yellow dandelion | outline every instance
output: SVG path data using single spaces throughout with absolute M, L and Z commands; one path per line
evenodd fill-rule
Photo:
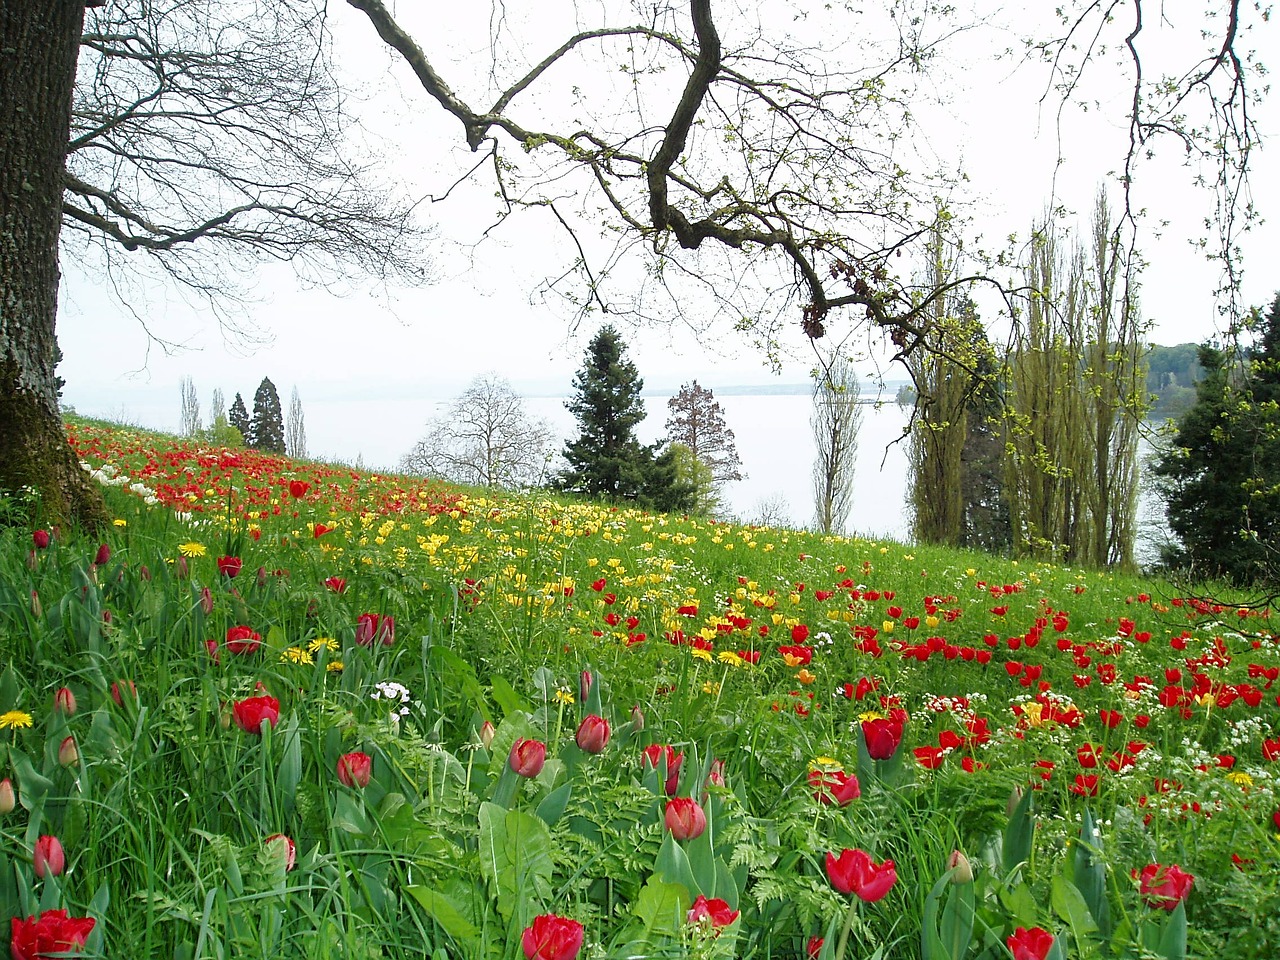
M 17 710 L 10 710 L 0 715 L 0 729 L 7 729 L 28 728 L 33 725 L 33 719 L 31 715 L 25 712 Z
M 718 695 L 720 690 L 720 684 L 717 682 L 709 681 L 705 681 L 702 686 L 702 690 L 704 694 L 713 695 Z
M 734 652 L 730 651 L 721 651 L 717 656 L 718 661 L 730 666 L 740 666 L 744 663 L 743 659 Z
M 575 698 L 570 690 L 562 687 L 556 690 L 553 699 L 558 703 L 564 705 L 571 705 L 575 702 Z
M 337 640 L 333 638 L 318 636 L 310 641 L 307 648 L 309 652 L 313 654 L 325 650 L 336 653 L 339 649 L 339 644 Z
M 1240 771 L 1234 771 L 1226 774 L 1226 779 L 1247 791 L 1254 783 L 1253 778 L 1247 773 Z
M 112 522 L 115 527 L 123 528 L 127 526 L 127 520 L 122 518 L 115 518 Z
M 192 558 L 202 557 L 206 555 L 207 551 L 205 546 L 200 543 L 192 541 L 178 545 L 178 550 L 181 555 L 185 557 Z
M 281 653 L 280 662 L 291 662 L 297 664 L 311 664 L 315 661 L 310 653 L 301 647 L 295 646 L 284 649 Z
M 326 664 L 326 672 L 341 672 L 344 668 L 342 661 L 338 660 L 330 661 Z
M 700 648 L 692 648 L 690 651 L 691 655 L 696 658 L 707 662 L 711 662 L 713 658 L 712 653 L 708 650 Z

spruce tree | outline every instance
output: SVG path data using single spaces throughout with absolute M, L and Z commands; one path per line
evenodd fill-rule
M 253 448 L 270 452 L 285 453 L 285 435 L 282 406 L 276 387 L 269 378 L 264 377 L 255 394 L 254 399 L 252 420 L 250 426 L 252 437 L 250 444 Z
M 653 458 L 652 451 L 639 443 L 633 430 L 647 415 L 640 394 L 644 384 L 634 364 L 625 358 L 625 345 L 614 327 L 607 325 L 600 330 L 588 345 L 583 366 L 573 378 L 574 397 L 565 405 L 579 423 L 579 437 L 566 444 L 564 456 L 569 468 L 560 476 L 559 486 L 564 490 L 614 500 L 634 500 L 641 496 Z
M 247 445 L 252 445 L 251 425 L 249 414 L 241 394 L 237 392 L 235 396 L 228 415 L 228 423 L 240 432 L 243 442 Z
M 1161 482 L 1169 525 L 1180 541 L 1180 546 L 1166 551 L 1165 560 L 1198 576 L 1219 577 L 1241 583 L 1262 583 L 1272 588 L 1280 576 L 1280 421 L 1280 298 L 1278 294 L 1265 318 L 1255 311 L 1259 338 L 1244 362 L 1234 361 L 1228 353 L 1207 345 L 1200 347 L 1199 362 L 1207 374 L 1197 385 L 1195 405 L 1180 420 L 1170 448 L 1156 461 L 1153 471 Z

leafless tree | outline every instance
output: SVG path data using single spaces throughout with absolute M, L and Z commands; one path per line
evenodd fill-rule
M 193 379 L 188 376 L 181 379 L 181 409 L 179 431 L 180 435 L 186 437 L 195 437 L 201 429 L 200 408 L 197 391 Z
M 401 470 L 479 486 L 512 488 L 537 485 L 545 478 L 556 440 L 550 425 L 544 419 L 528 416 L 522 399 L 505 379 L 492 373 L 475 379 L 461 395 L 454 399 L 444 413 L 428 422 L 426 434 L 401 461 Z
M 211 397 L 209 408 L 209 426 L 213 427 L 217 424 L 219 420 L 225 422 L 227 415 L 225 398 L 221 388 L 214 388 Z
M 696 380 L 683 386 L 667 403 L 669 412 L 666 427 L 670 442 L 685 444 L 695 458 L 709 468 L 712 482 L 719 484 L 743 479 L 741 461 L 736 448 L 733 431 L 726 423 L 723 410 L 710 389 L 700 386 Z
M 826 366 L 826 373 L 817 380 L 814 387 L 811 423 L 816 451 L 813 473 L 813 484 L 816 526 L 824 533 L 842 533 L 852 507 L 854 488 L 854 471 L 862 410 L 858 402 L 859 385 L 853 365 L 840 357 Z
M 82 39 L 67 163 L 62 242 L 75 257 L 110 274 L 117 291 L 131 273 L 170 278 L 197 295 L 217 313 L 227 333 L 251 342 L 264 335 L 243 325 L 236 310 L 255 263 L 273 260 L 292 263 L 308 282 L 333 285 L 354 273 L 414 280 L 422 278 L 421 233 L 410 216 L 412 206 L 375 178 L 370 164 L 360 161 L 360 137 L 335 79 L 325 0 L 292 0 L 267 4 L 245 0 L 133 0 L 89 10 Z
M 286 424 L 286 452 L 288 456 L 295 458 L 305 458 L 307 449 L 304 414 L 300 398 L 296 385 L 292 388 L 291 401 Z

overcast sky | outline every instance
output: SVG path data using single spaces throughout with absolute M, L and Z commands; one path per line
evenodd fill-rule
M 187 347 L 170 355 L 151 344 L 140 323 L 110 295 L 111 281 L 63 258 L 64 286 L 58 332 L 63 354 L 64 399 L 82 413 L 120 418 L 162 429 L 177 428 L 180 378 L 192 376 L 205 406 L 213 389 L 243 394 L 247 404 L 263 375 L 275 381 L 286 407 L 295 386 L 306 410 L 312 452 L 355 459 L 362 430 L 383 433 L 382 448 L 409 448 L 436 399 L 454 396 L 476 375 L 496 370 L 527 395 L 565 395 L 594 325 L 572 326 L 564 308 L 535 294 L 539 281 L 567 269 L 567 251 L 546 222 L 530 216 L 476 244 L 489 221 L 493 185 L 483 181 L 423 210 L 438 232 L 432 248 L 432 284 L 409 290 L 355 290 L 342 298 L 321 289 L 301 289 L 289 269 L 272 265 L 253 279 L 257 299 L 246 308 L 245 325 L 271 335 L 269 342 L 250 354 L 225 342 L 214 317 L 172 290 L 154 286 L 136 308 L 157 335 Z M 1065 130 L 1064 165 L 1054 173 L 1059 141 L 1053 112 L 1038 105 L 1046 74 L 1010 59 L 993 62 L 990 54 L 1017 44 L 1028 26 L 1000 14 L 956 38 L 928 81 L 941 106 L 919 106 L 921 152 L 963 159 L 968 177 L 964 207 L 990 247 L 1011 233 L 1025 234 L 1051 197 L 1080 215 L 1085 227 L 1095 191 L 1120 166 L 1124 150 L 1123 101 L 1131 92 L 1117 74 L 1097 73 L 1097 108 L 1084 117 L 1072 115 Z M 343 4 L 334 4 L 338 57 L 365 95 L 364 118 L 384 137 L 392 170 L 416 193 L 443 193 L 461 163 L 473 163 L 457 128 L 380 47 L 367 22 Z M 1150 230 L 1144 238 L 1143 308 L 1152 321 L 1151 342 L 1203 341 L 1213 330 L 1218 269 L 1188 247 L 1200 235 L 1213 198 L 1190 188 L 1191 172 L 1175 157 L 1150 166 L 1136 193 L 1153 222 L 1168 221 L 1158 240 Z M 700 341 L 679 326 L 663 330 L 625 331 L 632 357 L 651 388 L 671 389 L 694 377 L 713 388 L 778 380 L 757 355 L 721 327 Z M 1267 303 L 1280 283 L 1270 272 L 1278 236 L 1269 223 L 1246 238 L 1245 301 Z M 483 42 L 444 27 L 427 31 L 404 3 L 400 11 L 430 55 L 460 59 Z M 1267 148 L 1254 155 L 1255 200 L 1265 216 L 1271 213 L 1280 169 Z M 813 357 L 797 330 L 780 380 L 805 381 Z M 315 412 L 344 403 L 362 411 L 358 430 L 348 422 L 326 431 Z M 1274 100 L 1257 113 L 1265 136 L 1280 129 Z M 438 21 L 440 4 L 420 12 Z

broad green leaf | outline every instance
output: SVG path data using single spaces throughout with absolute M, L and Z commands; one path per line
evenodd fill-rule
M 1005 877 L 1010 876 L 1017 867 L 1029 859 L 1031 851 L 1035 825 L 1031 810 L 1033 791 L 1026 789 L 1015 808 L 1004 831 L 1002 853 L 1002 864 Z
M 1050 896 L 1051 906 L 1055 914 L 1069 925 L 1078 945 L 1085 936 L 1098 932 L 1098 928 L 1083 896 L 1079 889 L 1059 872 L 1051 879 Z
M 677 939 L 681 936 L 685 918 L 692 901 L 689 891 L 680 884 L 661 881 L 656 875 L 650 877 L 641 891 L 633 908 L 633 913 L 641 921 L 642 933 L 635 939 L 639 939 L 652 948 L 655 939 L 662 937 Z
M 405 889 L 423 908 L 442 929 L 469 952 L 475 947 L 475 942 L 479 935 L 479 931 L 463 914 L 460 908 L 445 894 L 426 886 L 410 886 Z
M 1174 910 L 1170 912 L 1168 920 L 1161 933 L 1157 948 L 1157 952 L 1167 960 L 1186 960 L 1187 923 L 1184 903 L 1179 902 Z
M 480 836 L 479 853 L 482 873 L 496 897 L 499 911 L 504 918 L 516 917 L 521 925 L 537 913 L 550 895 L 550 885 L 553 869 L 551 836 L 544 822 L 536 817 L 519 810 L 506 811 L 494 803 L 482 803 L 479 813 Z
M 505 678 L 500 675 L 494 675 L 491 680 L 491 695 L 505 717 L 518 713 L 530 711 L 532 708 L 528 701 L 520 695 Z

